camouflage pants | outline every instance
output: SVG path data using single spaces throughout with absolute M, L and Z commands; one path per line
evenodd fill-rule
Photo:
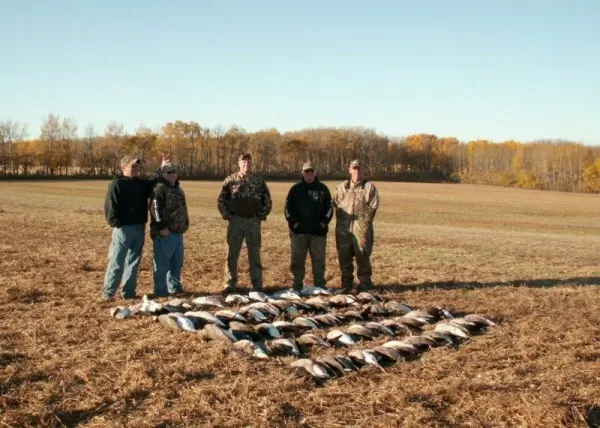
M 336 227 L 336 243 L 342 279 L 342 287 L 349 288 L 353 286 L 354 272 L 353 260 L 356 259 L 358 280 L 360 285 L 372 286 L 372 268 L 370 260 L 373 244 L 373 229 L 371 224 L 366 230 L 357 229 L 353 232 L 350 227 Z
M 237 216 L 232 216 L 229 220 L 227 232 L 227 241 L 228 249 L 227 260 L 225 268 L 225 280 L 227 285 L 235 287 L 238 281 L 238 262 L 243 241 L 245 240 L 247 248 L 251 283 L 254 289 L 260 289 L 262 286 L 262 268 L 260 256 L 261 240 L 261 222 L 259 218 L 244 218 Z
M 290 231 L 291 251 L 291 271 L 293 278 L 292 287 L 297 290 L 302 289 L 305 275 L 305 264 L 307 252 L 310 254 L 313 274 L 314 285 L 320 287 L 324 288 L 326 284 L 325 275 L 326 253 L 326 236 L 321 236 L 306 234 L 296 234 Z

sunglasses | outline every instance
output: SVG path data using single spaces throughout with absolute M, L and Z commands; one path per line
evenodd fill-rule
M 167 171 L 166 174 L 172 175 L 170 174 L 175 174 L 178 172 L 176 171 Z
M 312 169 L 308 169 L 303 171 L 306 173 L 310 173 L 308 174 L 313 173 L 314 173 L 314 170 Z

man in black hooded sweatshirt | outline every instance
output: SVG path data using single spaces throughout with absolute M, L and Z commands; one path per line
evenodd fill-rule
M 312 265 L 313 277 L 315 286 L 324 288 L 326 284 L 325 275 L 326 253 L 326 241 L 328 230 L 328 225 L 332 218 L 333 214 L 332 200 L 330 192 L 326 185 L 320 182 L 316 176 L 315 169 L 310 161 L 304 164 L 302 168 L 302 180 L 294 185 L 290 190 L 286 199 L 285 208 L 285 216 L 290 229 L 291 251 L 291 270 L 293 278 L 292 288 L 296 291 L 302 290 L 305 273 L 305 264 L 307 251 L 310 255 Z

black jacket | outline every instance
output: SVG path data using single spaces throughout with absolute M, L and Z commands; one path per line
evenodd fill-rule
M 316 178 L 314 182 L 310 184 L 306 183 L 303 179 L 299 182 L 292 186 L 286 199 L 285 208 L 285 216 L 291 231 L 295 233 L 318 235 L 325 236 L 328 231 L 328 225 L 333 216 L 333 210 L 331 194 L 328 188 Z M 297 222 L 298 224 L 294 229 Z
M 105 200 L 104 208 L 106 221 L 112 227 L 120 227 L 126 225 L 132 225 L 145 224 L 148 219 L 148 199 L 151 195 L 153 186 L 156 182 L 156 179 L 134 178 L 129 178 L 119 175 L 110 183 L 108 189 Z

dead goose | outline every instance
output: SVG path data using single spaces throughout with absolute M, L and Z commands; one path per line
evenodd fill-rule
M 203 320 L 210 324 L 214 324 L 225 329 L 226 325 L 222 321 L 213 314 L 207 311 L 188 311 L 183 315 L 190 318 L 198 318 Z
M 264 349 L 264 345 L 250 340 L 240 340 L 233 343 L 234 348 L 239 350 L 246 354 L 259 359 L 268 359 L 269 357 L 265 348 Z
M 371 349 L 371 352 L 375 353 L 378 357 L 378 361 L 389 363 L 394 363 L 400 360 L 404 359 L 403 355 L 394 349 L 389 347 L 378 346 Z
M 246 296 L 245 296 L 238 294 L 230 294 L 225 298 L 225 302 L 231 304 L 246 304 L 250 302 L 250 299 Z
M 397 340 L 394 340 L 386 342 L 381 346 L 384 347 L 393 349 L 402 355 L 406 358 L 412 358 L 416 357 L 419 353 L 417 349 L 412 345 L 403 341 Z
M 141 305 L 139 308 L 139 312 L 143 314 L 154 315 L 159 314 L 162 309 L 162 304 L 161 304 L 149 299 L 147 295 L 144 295 L 142 299 Z
M 463 327 L 469 331 L 471 331 L 479 329 L 479 327 L 476 323 L 466 320 L 465 318 L 460 317 L 458 318 L 454 318 L 446 321 L 451 324 L 456 325 Z
M 409 327 L 410 328 L 418 330 L 422 329 L 422 327 L 430 324 L 427 320 L 420 318 L 409 317 L 403 316 L 399 316 L 401 317 L 397 317 L 393 318 L 394 321 L 405 325 Z
M 313 360 L 305 358 L 306 359 L 299 359 L 291 363 L 290 366 L 295 369 L 298 374 L 308 374 L 313 378 L 317 380 L 324 380 L 332 378 L 333 376 L 329 369 L 320 365 L 315 363 Z
M 348 353 L 348 357 L 349 357 L 355 362 L 363 366 L 366 365 L 371 365 L 379 368 L 384 371 L 380 364 L 379 364 L 377 355 L 373 352 L 369 350 L 355 350 Z
M 330 295 L 331 293 L 327 290 L 319 287 L 313 286 L 308 286 L 310 287 L 305 287 L 299 292 L 300 296 L 305 297 L 320 295 Z
M 222 341 L 230 343 L 235 343 L 238 339 L 229 331 L 223 329 L 215 324 L 206 324 L 203 329 L 198 332 L 199 337 L 206 340 Z
M 348 306 L 357 304 L 357 301 L 355 297 L 351 295 L 345 294 L 338 294 L 330 297 L 328 301 L 330 305 L 340 307 Z
M 439 332 L 441 331 L 428 330 L 423 333 L 422 336 L 428 337 L 435 341 L 435 346 L 441 346 L 454 345 L 455 342 L 453 338 L 450 334 Z
M 366 318 L 367 317 L 372 315 L 379 316 L 384 316 L 389 315 L 389 312 L 382 304 L 378 303 L 369 303 L 371 304 L 366 304 L 362 306 L 361 312 L 362 316 Z
M 264 293 L 259 291 L 253 291 L 249 292 L 248 296 L 251 300 L 259 302 L 268 302 L 271 298 L 271 297 Z
M 266 314 L 270 314 L 271 316 L 276 317 L 280 315 L 280 311 L 278 307 L 270 303 L 264 302 L 255 302 L 248 305 L 242 307 L 239 312 L 242 313 L 246 311 L 251 308 L 257 309 Z
M 412 330 L 406 325 L 392 319 L 382 319 L 378 323 L 389 328 L 394 332 L 394 336 L 401 336 L 413 334 Z
M 239 313 L 231 310 L 225 309 L 226 310 L 221 310 L 214 313 L 215 317 L 216 317 L 225 323 L 228 323 L 232 321 L 246 322 L 247 321 L 245 317 Z
M 466 320 L 474 323 L 481 327 L 494 326 L 498 325 L 496 323 L 482 316 L 475 314 L 469 314 L 463 317 Z
M 180 313 L 169 313 L 167 314 L 162 314 L 157 317 L 157 321 L 162 325 L 169 329 L 174 330 L 182 330 L 196 333 L 198 330 L 198 326 L 189 318 Z
M 378 333 L 370 329 L 365 326 L 357 324 L 352 324 L 354 325 L 350 325 L 346 331 L 353 339 L 360 340 L 371 340 L 377 337 Z
M 252 321 L 260 323 L 266 321 L 269 317 L 261 311 L 255 308 L 250 308 L 244 312 L 243 315 L 245 316 L 248 321 Z
M 176 318 L 178 317 L 174 314 L 160 314 L 156 319 L 160 324 L 168 329 L 173 330 L 180 330 L 180 328 L 178 324 Z
M 378 303 L 382 301 L 380 297 L 368 292 L 361 292 L 356 296 L 356 300 L 362 303 Z
M 330 371 L 334 373 L 336 377 L 344 375 L 346 370 L 344 366 L 332 356 L 322 356 L 314 360 L 318 364 L 325 365 Z
M 340 325 L 344 322 L 341 319 L 333 314 L 324 314 L 313 316 L 311 319 L 319 325 L 321 325 L 326 328 L 327 328 Z
M 427 311 L 420 309 L 415 309 L 403 315 L 403 317 L 416 319 L 422 322 L 426 323 L 430 323 L 433 321 L 439 320 L 440 317 L 437 317 L 431 314 Z
M 310 327 L 304 325 L 296 324 L 292 322 L 283 320 L 278 320 L 271 323 L 279 329 L 282 334 L 287 335 L 292 335 L 301 334 L 311 329 Z
M 293 290 L 282 290 L 277 292 L 273 293 L 272 298 L 276 299 L 291 300 L 302 300 L 301 296 L 296 292 Z
M 288 355 L 296 356 L 300 356 L 301 354 L 299 349 L 295 342 L 289 339 L 285 338 L 279 338 L 281 339 L 276 339 L 265 342 L 269 355 L 275 355 L 290 356 Z
M 357 311 L 353 310 L 349 310 L 337 315 L 345 320 L 362 320 L 364 319 L 362 315 Z
M 384 304 L 384 306 L 390 313 L 397 314 L 401 314 L 403 315 L 413 310 L 414 309 L 402 302 L 394 301 L 389 301 Z
M 329 347 L 330 345 L 329 343 L 320 337 L 315 334 L 311 333 L 306 333 L 301 335 L 295 339 L 297 344 L 301 347 L 306 348 L 311 347 L 316 345 L 318 346 Z
M 304 302 L 311 304 L 321 305 L 325 307 L 328 307 L 329 305 L 328 301 L 322 297 L 320 296 L 316 296 L 308 299 Z
M 311 329 L 320 329 L 320 326 L 314 321 L 310 318 L 301 317 L 297 317 L 292 320 L 292 323 L 300 325 L 307 327 Z
M 261 323 L 254 326 L 255 331 L 260 334 L 263 338 L 268 339 L 276 339 L 281 337 L 282 335 L 278 328 L 272 324 L 268 323 Z
M 467 339 L 470 337 L 470 333 L 463 327 L 456 324 L 452 324 L 445 322 L 440 322 L 435 325 L 434 330 L 439 332 L 446 333 L 458 338 L 463 339 Z
M 255 329 L 254 327 L 249 324 L 236 321 L 231 321 L 229 324 L 229 331 L 234 335 L 237 340 L 244 340 L 244 339 L 252 341 L 262 340 L 263 338 Z
M 334 358 L 343 366 L 345 371 L 355 371 L 359 370 L 359 368 L 353 361 L 350 357 L 344 356 L 335 356 Z
M 427 335 L 412 335 L 404 337 L 402 341 L 409 344 L 413 345 L 418 351 L 425 351 L 429 349 L 437 344 L 436 340 L 431 337 Z
M 333 330 L 328 332 L 326 336 L 327 340 L 334 346 L 350 346 L 357 345 L 353 338 L 349 335 L 339 330 Z
M 124 319 L 131 318 L 134 314 L 134 313 L 130 308 L 121 306 L 117 306 L 119 307 L 112 308 L 109 310 L 110 316 L 116 319 Z
M 389 336 L 394 337 L 395 335 L 394 331 L 388 327 L 380 323 L 371 321 L 372 322 L 369 322 L 365 323 L 365 327 L 383 334 L 385 334 Z
M 212 296 L 202 296 L 196 298 L 192 300 L 192 303 L 198 306 L 203 308 L 214 307 L 223 308 L 224 306 L 220 299 L 216 297 Z

